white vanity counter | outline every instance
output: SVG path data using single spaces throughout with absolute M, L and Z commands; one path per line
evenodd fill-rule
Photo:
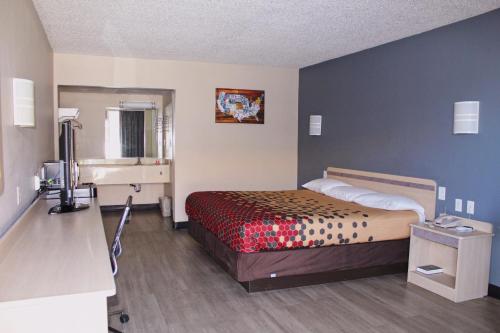
M 85 166 L 106 165 L 119 165 L 130 166 L 137 165 L 137 158 L 113 158 L 109 159 L 82 159 L 78 161 L 79 166 Z M 162 159 L 148 157 L 144 157 L 140 159 L 141 165 L 156 165 L 157 162 L 160 162 L 161 165 L 166 164 L 166 165 L 170 164 L 170 160 Z
M 80 183 L 94 183 L 97 185 L 109 185 L 132 184 L 147 184 L 170 183 L 170 166 L 166 164 L 154 165 L 155 164 L 149 165 L 144 164 L 140 165 L 114 164 L 101 164 L 85 165 L 80 165 Z
M 147 158 L 140 158 L 143 164 L 137 165 L 137 159 L 126 158 L 128 159 L 107 160 L 103 159 L 83 160 L 79 162 L 80 169 L 79 183 L 93 183 L 97 185 L 98 195 L 101 205 L 106 206 L 110 206 L 123 205 L 124 199 L 129 195 L 134 195 L 134 204 L 157 204 L 160 197 L 166 196 L 171 196 L 170 183 L 170 164 L 154 164 L 155 159 Z M 141 192 L 134 192 L 134 188 L 128 184 L 141 184 Z

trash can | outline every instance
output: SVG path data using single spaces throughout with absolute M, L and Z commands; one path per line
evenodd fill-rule
M 159 198 L 161 211 L 164 218 L 165 217 L 170 217 L 171 215 L 171 198 L 167 196 L 163 197 L 161 197 Z

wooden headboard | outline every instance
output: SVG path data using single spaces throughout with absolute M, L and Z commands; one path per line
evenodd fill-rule
M 434 180 L 394 175 L 341 168 L 329 167 L 327 170 L 327 177 L 337 179 L 343 181 L 352 185 L 362 187 L 389 194 L 397 194 L 406 196 L 416 201 L 424 207 L 426 219 L 431 220 L 435 219 L 436 201 L 436 183 Z

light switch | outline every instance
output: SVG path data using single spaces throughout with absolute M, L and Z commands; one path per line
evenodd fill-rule
M 440 187 L 442 186 L 438 187 L 438 200 L 440 200 L 444 201 L 446 198 L 446 187 Z
M 467 203 L 467 213 L 471 215 L 475 214 L 474 213 L 475 206 L 475 202 L 473 201 L 468 200 Z
M 462 212 L 462 199 L 455 199 L 455 211 L 460 212 Z

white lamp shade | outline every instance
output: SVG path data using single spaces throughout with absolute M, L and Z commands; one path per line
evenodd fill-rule
M 454 105 L 454 123 L 453 134 L 475 134 L 479 133 L 479 101 L 464 101 L 462 102 L 456 102 Z
M 317 136 L 321 135 L 322 116 L 320 115 L 310 115 L 309 130 L 309 135 L 313 136 Z
M 14 126 L 29 127 L 35 127 L 35 118 L 34 95 L 34 82 L 30 80 L 14 78 L 13 81 L 13 99 L 14 121 Z

